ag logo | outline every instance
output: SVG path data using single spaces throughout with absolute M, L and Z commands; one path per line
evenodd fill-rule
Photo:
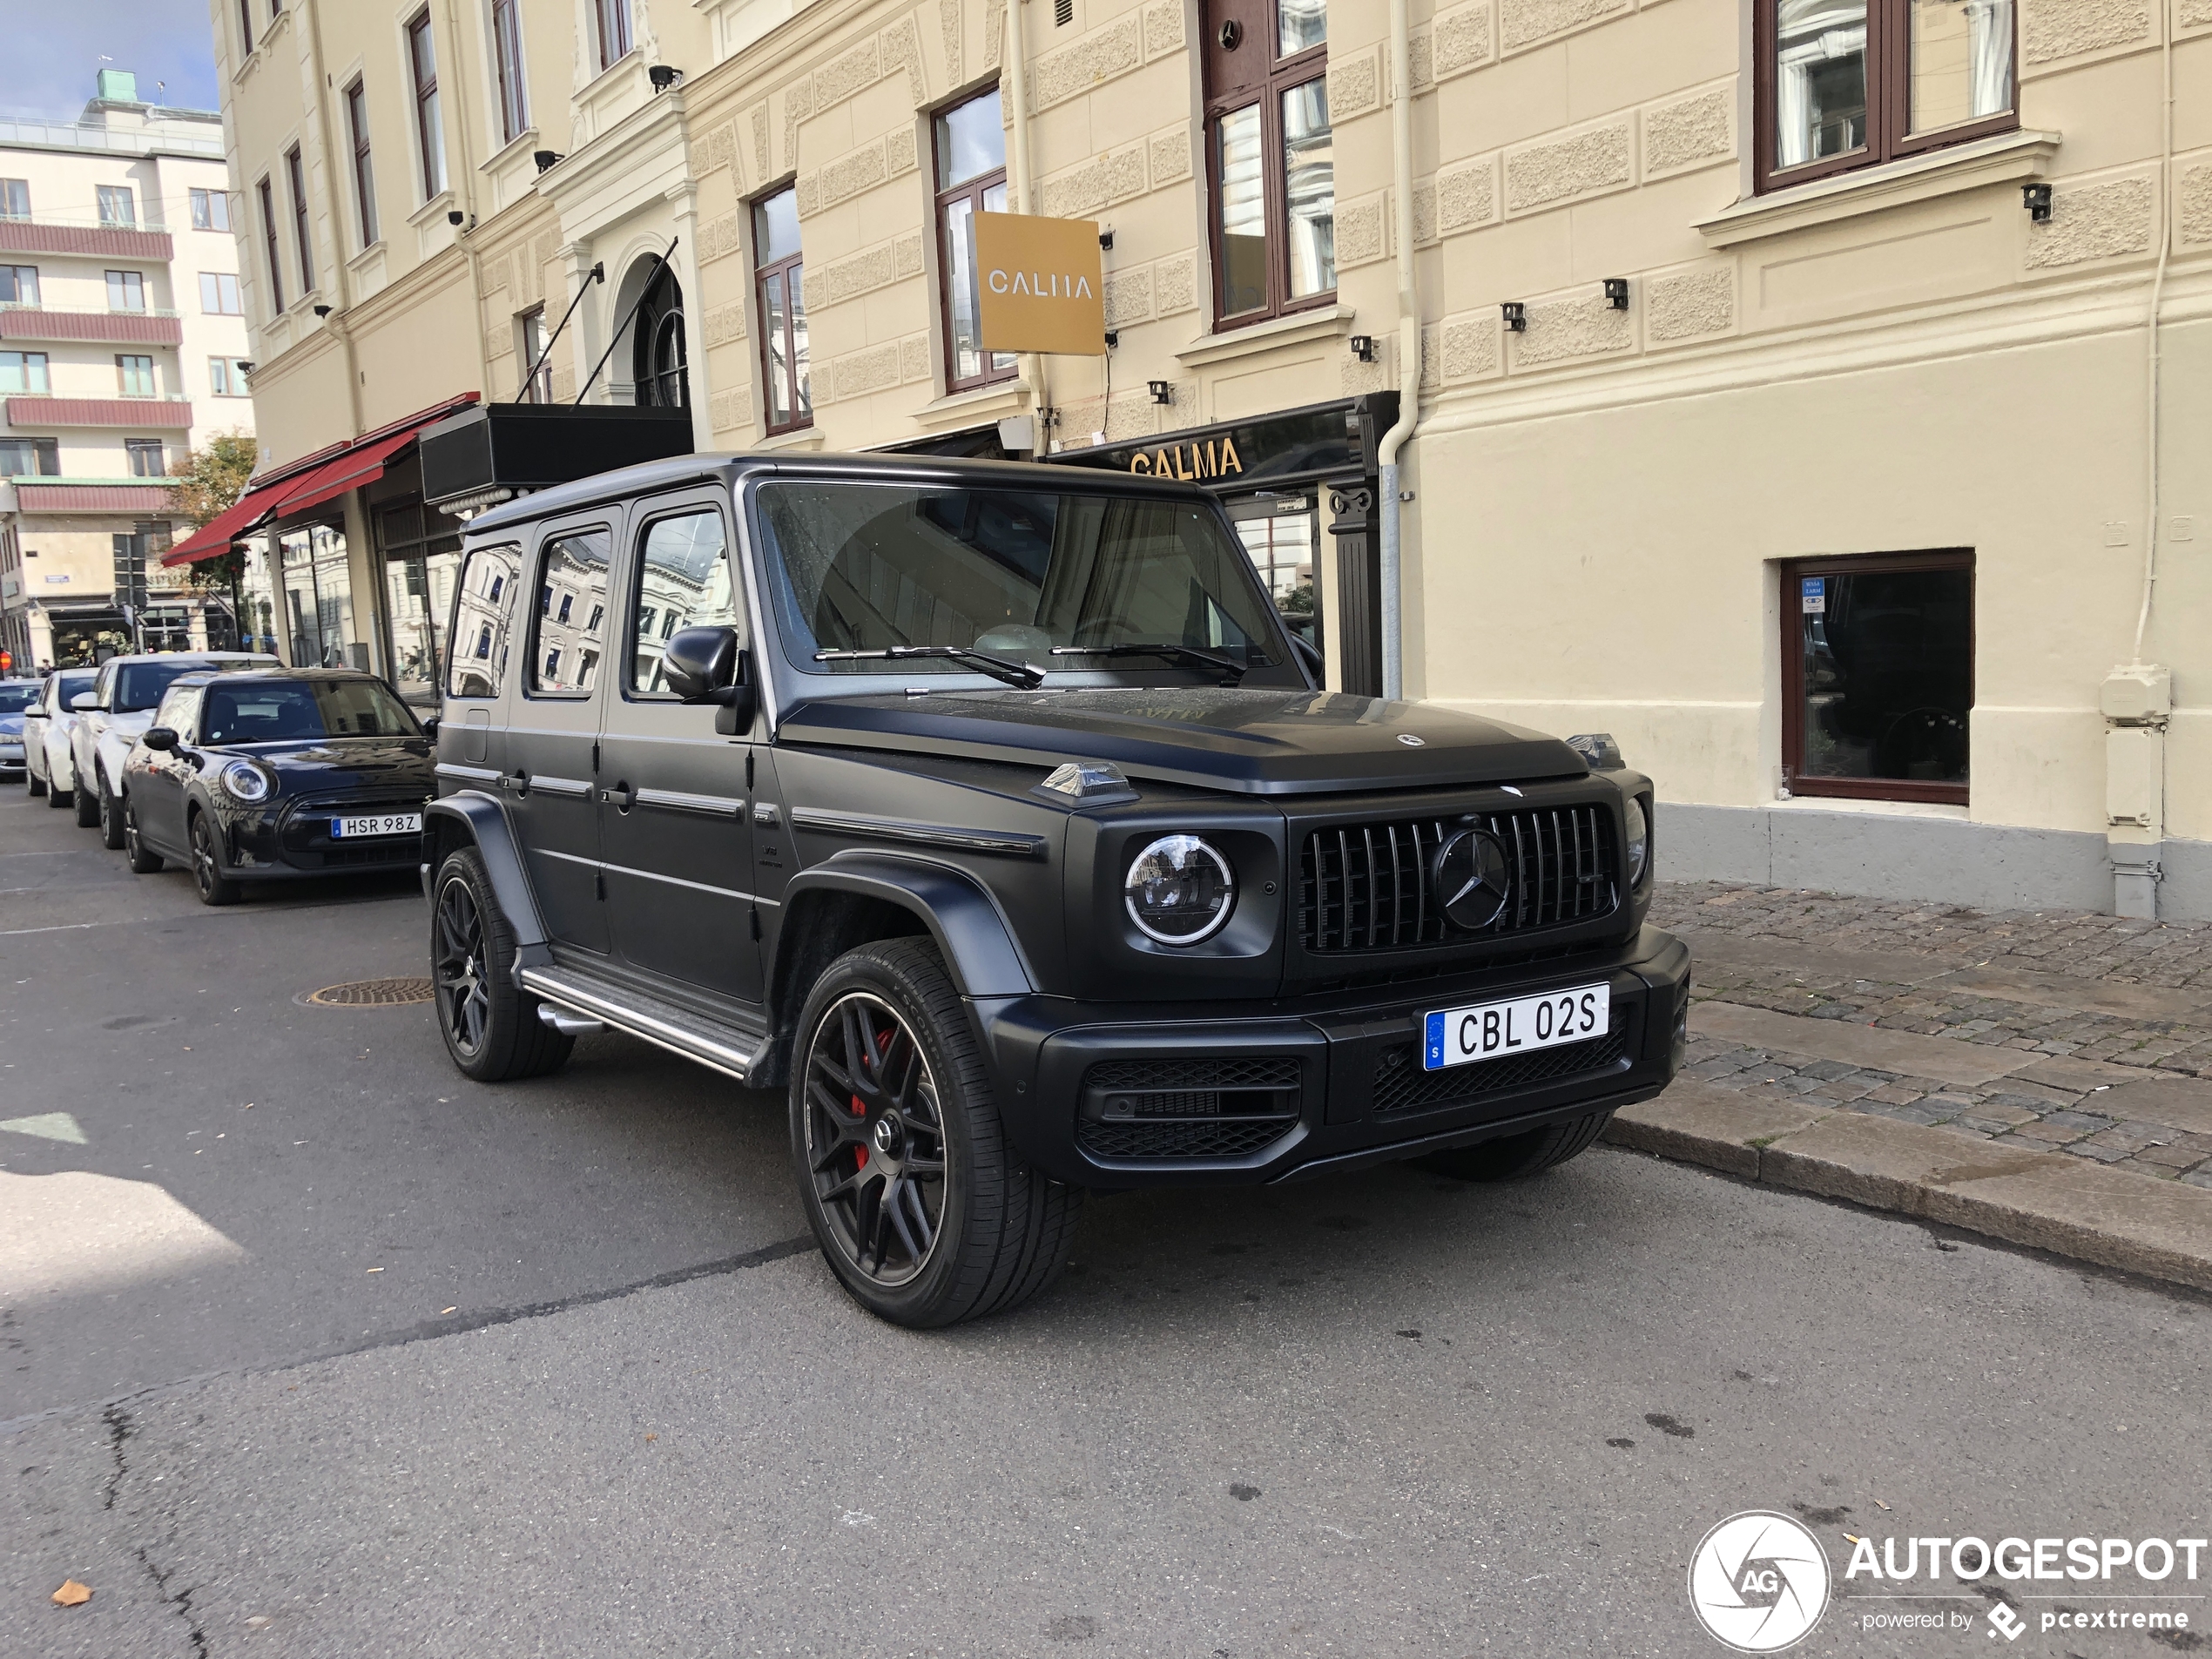
M 1831 1588 L 1829 1562 L 1817 1538 L 1796 1520 L 1773 1512 L 1750 1511 L 1728 1518 L 1708 1533 L 1694 1554 L 1689 1575 L 1689 1600 L 1698 1620 L 1713 1637 L 1738 1652 L 1759 1654 L 1777 1652 L 1798 1642 L 1816 1626 L 1826 1607 Z

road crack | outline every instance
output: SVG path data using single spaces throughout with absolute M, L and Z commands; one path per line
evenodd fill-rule
M 135 1546 L 132 1552 L 155 1587 L 161 1603 L 174 1609 L 184 1621 L 194 1654 L 203 1656 L 209 1652 L 207 1638 L 192 1603 L 199 1586 L 172 1591 L 170 1585 L 177 1569 L 157 1567 L 147 1547 Z M 106 1428 L 112 1467 L 103 1495 L 103 1511 L 113 1511 L 124 1481 L 130 1472 L 126 1446 L 139 1433 L 128 1413 L 118 1406 L 109 1406 L 101 1416 Z

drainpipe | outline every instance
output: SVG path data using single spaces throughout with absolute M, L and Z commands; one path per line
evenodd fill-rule
M 1398 356 L 1400 399 L 1397 421 L 1383 435 L 1379 448 L 1379 483 L 1380 494 L 1379 587 L 1382 696 L 1388 700 L 1403 697 L 1399 452 L 1413 435 L 1417 423 L 1420 374 L 1420 324 L 1413 239 L 1409 0 L 1390 0 L 1390 33 L 1393 87 L 1392 129 L 1393 199 L 1398 268 Z
M 1031 197 L 1033 177 L 1027 85 L 1026 44 L 1022 19 L 1026 0 L 1009 0 L 1006 6 L 1003 55 L 1011 111 L 1012 144 L 1009 194 L 1015 213 L 1028 214 L 1034 211 Z M 1022 373 L 1030 389 L 1033 453 L 1041 457 L 1049 453 L 1050 435 L 1046 423 L 1050 413 L 1046 397 L 1044 359 L 1041 354 L 1023 354 Z

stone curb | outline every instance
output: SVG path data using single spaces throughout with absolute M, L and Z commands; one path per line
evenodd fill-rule
M 2009 1242 L 2204 1291 L 2212 1291 L 2212 1190 L 2108 1169 L 2080 1157 L 1985 1143 L 1946 1130 L 1807 1103 L 1781 1104 L 1684 1079 L 1656 1099 L 1618 1111 L 1604 1136 L 1608 1142 L 1750 1179 L 1939 1222 Z

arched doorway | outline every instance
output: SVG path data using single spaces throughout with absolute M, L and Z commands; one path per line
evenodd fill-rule
M 641 407 L 688 408 L 689 404 L 686 333 L 681 287 L 671 268 L 664 262 L 647 279 L 647 287 L 631 329 L 633 399 Z

